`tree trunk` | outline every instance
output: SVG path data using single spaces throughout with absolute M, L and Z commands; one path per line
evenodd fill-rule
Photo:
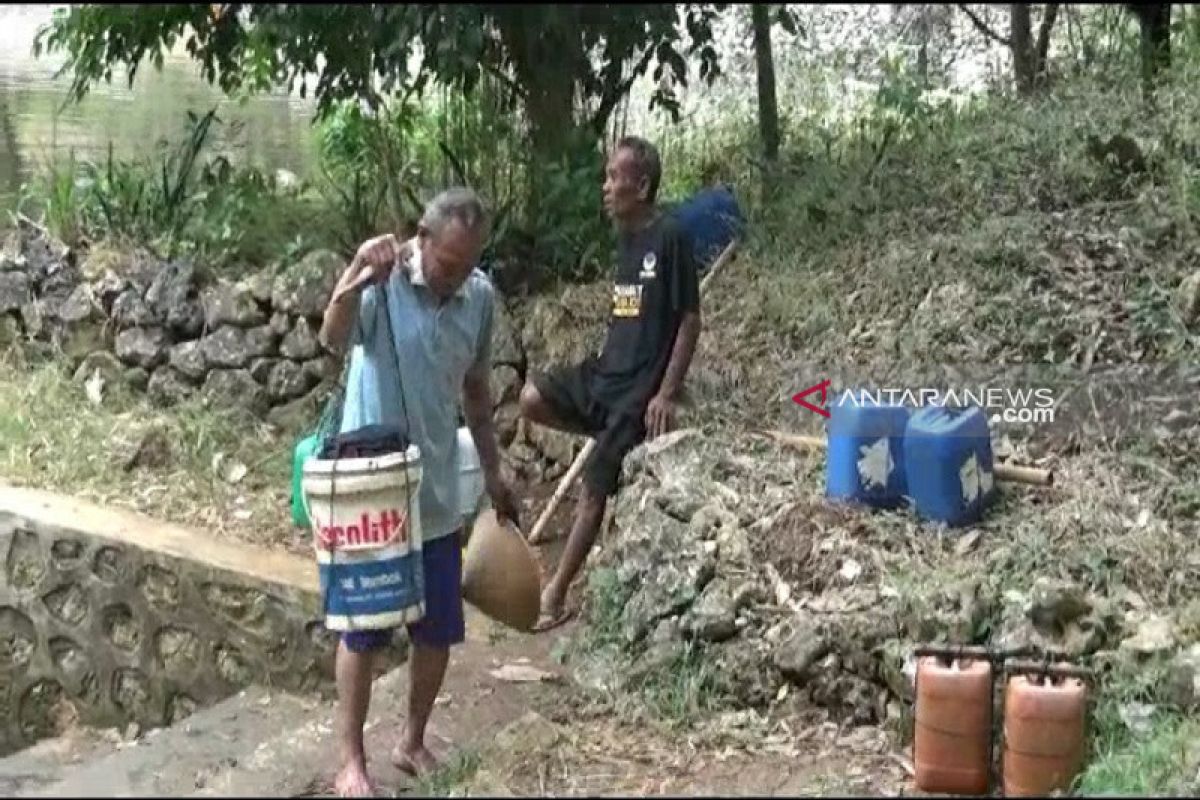
M 1032 29 L 1029 4 L 1013 3 L 1010 7 L 1010 45 L 1013 62 L 1015 80 L 1019 94 L 1026 95 L 1031 94 L 1036 81 L 1037 69 L 1035 51 L 1033 46 Z
M 574 113 L 575 77 L 582 46 L 577 19 L 572 6 L 558 6 L 557 10 L 562 16 L 553 23 L 537 27 L 524 8 L 515 7 L 512 14 L 503 16 L 499 24 L 501 36 L 512 61 L 517 83 L 526 89 L 525 112 L 529 124 L 531 149 L 524 220 L 530 230 L 535 230 L 542 215 L 544 180 L 547 169 L 559 164 L 568 157 L 576 126 Z
M 753 34 L 757 73 L 758 104 L 760 133 L 767 165 L 763 192 L 766 193 L 773 177 L 778 156 L 780 137 L 775 75 L 771 46 L 769 8 L 766 4 L 757 3 L 752 6 Z
M 1127 7 L 1137 16 L 1141 31 L 1141 60 L 1143 91 L 1146 100 L 1151 98 L 1159 74 L 1170 66 L 1170 34 L 1171 4 L 1131 4 Z

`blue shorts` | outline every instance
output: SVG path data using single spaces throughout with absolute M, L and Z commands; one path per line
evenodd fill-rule
M 456 532 L 424 544 L 422 549 L 425 589 L 425 613 L 421 620 L 406 627 L 412 642 L 435 648 L 446 648 L 465 641 L 465 623 L 461 584 L 462 566 L 461 531 Z M 392 640 L 394 629 L 346 632 L 342 638 L 350 652 L 363 653 L 386 648 Z

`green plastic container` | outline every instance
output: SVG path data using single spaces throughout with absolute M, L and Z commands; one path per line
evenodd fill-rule
M 321 435 L 314 433 L 298 442 L 294 448 L 291 503 L 292 519 L 295 526 L 302 529 L 310 528 L 310 521 L 304 499 L 301 483 L 303 475 L 304 465 L 308 459 L 313 458 L 320 449 Z

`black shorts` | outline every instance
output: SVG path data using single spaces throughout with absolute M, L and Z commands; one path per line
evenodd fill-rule
M 614 403 L 597 395 L 593 388 L 592 375 L 588 362 L 576 365 L 562 366 L 531 374 L 531 381 L 556 418 L 574 430 L 589 435 L 597 441 L 583 468 L 584 484 L 592 491 L 606 497 L 616 493 L 624 457 L 645 439 L 644 410 L 640 404 L 629 402 Z

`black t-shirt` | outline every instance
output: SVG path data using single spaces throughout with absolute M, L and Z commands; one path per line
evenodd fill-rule
M 612 294 L 612 306 L 606 341 L 596 361 L 592 388 L 598 399 L 615 409 L 642 409 L 657 390 L 668 364 L 682 317 L 687 312 L 698 312 L 700 307 L 697 273 L 691 245 L 678 222 L 668 215 L 662 213 L 652 223 L 639 231 L 619 235 L 618 259 Z

